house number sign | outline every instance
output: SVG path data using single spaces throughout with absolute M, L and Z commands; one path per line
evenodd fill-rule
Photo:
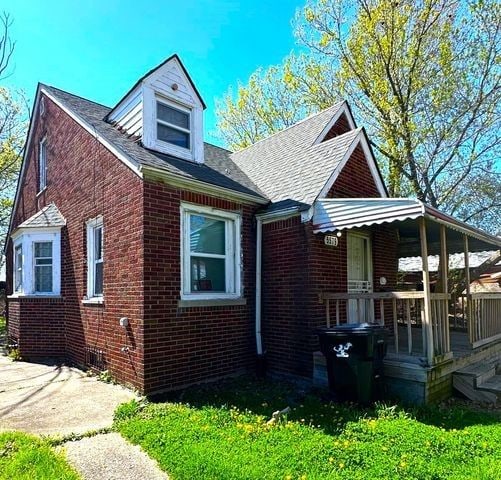
M 326 235 L 324 238 L 324 244 L 326 245 L 335 247 L 338 246 L 338 242 L 339 240 L 337 236 L 330 235 Z

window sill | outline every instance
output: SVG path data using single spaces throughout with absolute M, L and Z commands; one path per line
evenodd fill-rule
M 82 300 L 82 304 L 85 305 L 104 305 L 104 298 L 100 297 L 92 297 L 94 298 L 84 299 Z
M 64 298 L 61 295 L 57 294 L 28 294 L 16 293 L 18 294 L 13 294 L 6 297 L 9 299 L 60 299 Z
M 224 306 L 232 306 L 247 305 L 247 299 L 239 297 L 240 298 L 224 298 L 202 299 L 183 299 L 178 301 L 178 308 L 201 307 Z
M 47 186 L 46 186 L 36 194 L 36 198 L 37 198 L 41 195 L 47 190 Z

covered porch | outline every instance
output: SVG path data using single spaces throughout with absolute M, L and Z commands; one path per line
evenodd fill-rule
M 370 230 L 372 225 L 389 224 L 398 231 L 398 257 L 422 257 L 422 282 L 412 291 L 401 288 L 386 291 L 346 292 L 324 291 L 319 293 L 319 301 L 325 305 L 325 321 L 327 326 L 356 321 L 371 321 L 386 325 L 391 331 L 386 361 L 388 374 L 395 378 L 420 381 L 428 384 L 431 378 L 438 380 L 447 377 L 449 386 L 451 373 L 465 365 L 487 358 L 501 357 L 501 293 L 471 293 L 470 285 L 469 253 L 501 249 L 501 239 L 472 227 L 416 200 L 406 199 L 327 199 L 318 201 L 313 219 L 315 233 L 343 235 L 348 230 Z M 449 254 L 461 252 L 464 256 L 464 277 L 461 281 L 464 287 L 459 294 L 453 295 L 449 283 Z M 437 281 L 431 285 L 428 261 L 429 255 L 439 255 L 439 269 Z M 381 291 L 384 279 L 373 278 L 373 284 L 379 284 Z

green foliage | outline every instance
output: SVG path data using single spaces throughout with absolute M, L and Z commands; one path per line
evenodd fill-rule
M 22 357 L 19 348 L 15 347 L 11 348 L 9 348 L 8 351 L 7 356 L 14 361 L 21 361 L 22 359 Z
M 6 233 L 13 203 L 19 170 L 21 162 L 21 155 L 26 133 L 25 111 L 22 104 L 22 95 L 14 93 L 5 88 L 0 86 L 0 234 L 2 245 Z
M 6 327 L 6 320 L 4 316 L 0 315 L 0 338 L 7 334 Z
M 104 371 L 99 372 L 97 379 L 105 383 L 116 383 L 113 377 L 109 371 L 108 370 L 104 370 Z
M 51 480 L 55 479 L 62 480 L 76 480 L 80 478 L 77 474 L 69 465 L 66 461 L 63 455 L 54 451 L 45 440 L 33 436 L 18 432 L 6 432 L 0 434 L 0 479 L 5 480 L 10 480 L 14 479 L 19 480 Z
M 497 161 L 500 151 L 500 85 L 499 56 L 501 49 L 501 10 L 497 1 L 415 0 L 312 0 L 297 14 L 295 33 L 301 45 L 302 55 L 291 53 L 281 65 L 254 74 L 247 86 L 240 85 L 236 95 L 227 94 L 219 109 L 219 125 L 222 136 L 232 148 L 241 148 L 285 127 L 305 114 L 330 106 L 343 97 L 348 99 L 358 121 L 367 129 L 392 196 L 414 196 L 495 232 L 501 229 L 499 192 L 501 188 L 501 166 Z M 272 108 L 264 107 L 264 115 L 258 112 L 258 106 L 268 103 Z M 297 114 L 284 117 L 283 111 Z
M 194 388 L 183 393 L 183 402 L 148 404 L 138 408 L 137 402 L 120 407 L 115 420 L 117 429 L 132 442 L 140 445 L 171 477 L 179 480 L 197 478 L 238 479 L 462 479 L 474 478 L 495 479 L 501 466 L 501 453 L 498 447 L 501 437 L 499 419 L 490 415 L 462 409 L 434 407 L 409 411 L 390 405 L 378 405 L 373 409 L 361 409 L 351 404 L 335 404 L 301 391 L 293 385 L 280 382 L 251 381 L 247 379 L 238 379 L 217 385 Z M 291 405 L 291 412 L 280 422 L 268 424 L 272 412 Z

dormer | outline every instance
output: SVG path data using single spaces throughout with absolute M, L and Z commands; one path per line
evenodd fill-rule
M 136 138 L 146 148 L 179 158 L 203 164 L 203 112 L 205 105 L 190 77 L 178 56 L 174 54 L 160 65 L 143 76 L 109 113 L 106 120 L 114 125 L 126 135 Z

